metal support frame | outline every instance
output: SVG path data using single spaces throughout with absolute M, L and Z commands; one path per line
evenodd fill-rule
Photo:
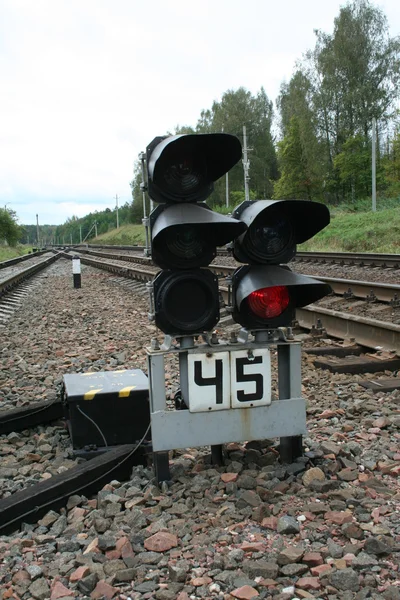
M 290 344 L 278 346 L 278 367 L 279 377 L 278 381 L 279 391 L 279 398 L 284 399 L 301 396 L 301 357 L 296 356 L 300 348 Z M 280 457 L 282 462 L 287 463 L 291 463 L 297 458 L 302 455 L 302 435 L 296 436 L 280 437 Z
M 159 349 L 147 349 L 150 390 L 150 401 L 152 441 L 157 482 L 169 479 L 168 451 L 174 449 L 207 446 L 211 446 L 211 456 L 213 464 L 222 464 L 222 443 L 237 442 L 280 437 L 281 457 L 284 463 L 301 455 L 301 446 L 302 434 L 306 433 L 306 417 L 305 402 L 301 395 L 301 345 L 297 343 L 256 341 L 242 344 L 221 344 L 214 346 L 204 344 L 194 345 L 193 337 L 182 338 L 179 348 Z M 277 346 L 278 354 L 278 376 L 279 398 L 272 400 L 271 405 L 248 408 L 231 409 L 208 412 L 190 412 L 190 404 L 188 396 L 188 381 L 187 360 L 188 353 L 212 353 L 242 349 L 255 349 L 267 346 Z M 167 409 L 165 385 L 165 355 L 170 353 L 179 354 L 182 396 L 189 409 L 185 410 Z

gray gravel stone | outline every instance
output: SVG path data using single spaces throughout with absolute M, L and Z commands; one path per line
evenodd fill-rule
M 50 596 L 50 588 L 45 578 L 42 577 L 35 580 L 29 587 L 29 591 L 35 600 L 47 600 Z
M 288 515 L 284 515 L 278 519 L 277 525 L 277 529 L 278 533 L 290 535 L 288 534 L 295 534 L 300 532 L 300 527 L 299 523 L 295 518 Z
M 250 577 L 254 579 L 254 578 L 259 577 L 275 579 L 277 577 L 279 569 L 278 564 L 264 560 L 245 560 L 242 567 L 244 572 Z
M 339 590 L 358 591 L 359 589 L 359 577 L 357 573 L 351 568 L 347 568 L 339 570 L 329 575 L 330 584 Z
M 375 537 L 370 537 L 366 539 L 364 546 L 364 551 L 370 554 L 383 555 L 390 554 L 391 548 L 383 541 Z
M 26 568 L 26 570 L 29 574 L 32 580 L 34 580 L 41 576 L 43 573 L 43 569 L 38 565 L 33 565 L 28 565 Z

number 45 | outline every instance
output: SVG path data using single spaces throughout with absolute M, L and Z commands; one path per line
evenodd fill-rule
M 264 348 L 250 351 L 242 350 L 209 354 L 188 354 L 189 408 L 191 412 L 197 412 L 235 408 L 249 408 L 255 406 L 267 405 L 271 403 L 271 376 L 270 353 L 268 349 Z

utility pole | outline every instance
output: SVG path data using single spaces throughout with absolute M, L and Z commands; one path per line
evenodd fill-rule
M 82 244 L 82 226 L 79 226 L 80 234 L 80 244 Z
M 374 117 L 372 120 L 372 211 L 376 213 L 376 120 Z
M 72 243 L 72 233 L 70 233 L 70 243 L 72 246 L 73 241 Z
M 242 160 L 244 172 L 245 197 L 246 202 L 250 199 L 249 194 L 249 170 L 250 162 L 248 158 L 247 151 L 246 126 L 243 126 L 243 158 Z
M 95 236 L 97 239 L 97 221 L 94 222 L 95 232 Z
M 119 229 L 119 221 L 118 204 L 118 195 L 117 193 L 115 197 L 116 201 L 116 215 L 117 225 L 117 229 Z
M 37 236 L 37 244 L 38 248 L 40 246 L 39 233 L 39 225 L 38 214 L 36 214 L 36 220 Z
M 229 205 L 229 180 L 228 173 L 226 173 L 226 206 L 228 209 Z

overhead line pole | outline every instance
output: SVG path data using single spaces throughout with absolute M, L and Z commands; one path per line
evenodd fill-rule
M 36 220 L 37 236 L 37 244 L 38 248 L 40 246 L 39 239 L 39 225 L 38 214 L 36 214 Z
M 376 120 L 374 117 L 372 120 L 372 211 L 376 213 Z
M 118 202 L 118 195 L 117 193 L 115 197 L 116 201 L 116 215 L 117 225 L 117 229 L 119 229 L 119 214 L 118 209 L 119 211 Z
M 244 172 L 245 199 L 247 202 L 250 198 L 249 193 L 249 170 L 250 162 L 248 158 L 247 151 L 246 126 L 243 126 L 243 158 L 242 160 Z

